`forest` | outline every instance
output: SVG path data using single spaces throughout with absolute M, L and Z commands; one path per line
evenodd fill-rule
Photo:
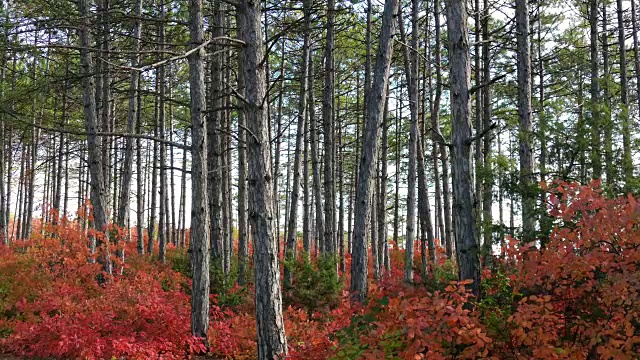
M 0 0 L 0 359 L 334 359 L 639 359 L 640 353 L 640 72 L 638 0 L 325 0 Z

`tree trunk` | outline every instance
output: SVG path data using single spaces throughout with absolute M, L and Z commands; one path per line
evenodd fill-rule
M 334 136 L 335 138 L 333 99 L 335 78 L 334 69 L 335 25 L 335 8 L 335 0 L 328 0 L 327 5 L 327 12 L 326 35 L 325 54 L 324 75 L 323 108 L 322 112 L 323 118 L 324 142 L 324 196 L 325 202 L 324 247 L 324 251 L 329 254 L 336 255 L 336 232 L 335 209 L 336 203 L 334 177 Z
M 125 140 L 125 154 L 121 184 L 119 206 L 117 214 L 117 225 L 121 227 L 125 227 L 125 222 L 128 215 L 130 190 L 133 168 L 133 139 L 128 136 Z M 130 74 L 130 80 L 127 119 L 127 133 L 133 133 L 138 116 L 137 112 L 138 108 L 138 93 L 139 75 L 138 71 L 132 70 Z M 140 41 L 142 34 L 142 26 L 140 18 L 142 11 L 142 0 L 136 0 L 134 8 L 135 18 L 133 28 L 133 41 L 131 63 L 131 67 L 138 67 L 140 60 Z M 141 201 L 139 196 L 138 201 Z
M 220 132 L 222 125 L 222 113 L 221 109 L 223 105 L 222 62 L 222 47 L 214 42 L 210 59 L 210 83 L 208 95 L 208 117 L 207 121 L 208 155 L 208 198 L 209 202 L 211 254 L 216 262 L 215 266 L 222 265 L 224 234 L 222 212 L 223 201 L 222 166 L 222 136 Z M 212 22 L 210 23 L 211 35 L 214 39 L 223 35 L 223 14 L 221 1 L 212 1 L 213 11 Z
M 590 46 L 591 78 L 590 91 L 591 95 L 590 104 L 590 117 L 589 117 L 591 129 L 591 163 L 593 171 L 593 179 L 600 179 L 602 174 L 601 151 L 601 117 L 599 80 L 598 35 L 598 0 L 589 0 L 590 9 L 589 12 L 590 36 Z M 526 215 L 523 202 L 523 218 Z M 524 202 L 527 197 L 522 197 Z M 528 25 L 526 28 L 528 34 Z M 523 220 L 523 228 L 525 223 Z
M 450 68 L 450 82 L 452 121 L 452 166 L 454 207 L 454 223 L 456 227 L 456 246 L 460 280 L 470 280 L 474 281 L 469 286 L 475 296 L 479 298 L 480 290 L 480 267 L 478 250 L 476 222 L 473 209 L 473 197 L 471 170 L 471 126 L 469 117 L 470 109 L 470 69 L 466 3 L 462 0 L 453 0 L 447 3 L 447 23 L 449 44 Z
M 640 107 L 640 53 L 638 37 L 638 32 L 640 31 L 637 24 L 636 1 L 632 0 L 631 3 L 632 34 L 633 38 L 633 46 L 635 65 L 636 87 L 637 87 L 636 92 L 637 97 L 638 107 Z
M 245 129 L 246 127 L 246 114 L 243 101 L 238 101 L 237 104 L 240 108 L 238 112 L 238 284 L 242 286 L 246 285 L 248 272 L 249 258 L 249 229 L 247 221 L 247 168 L 246 151 L 247 137 Z M 243 61 L 238 61 L 237 85 L 238 89 L 238 93 L 244 96 L 245 92 L 245 83 Z M 237 13 L 236 16 L 236 25 L 241 29 L 243 17 Z M 242 53 L 245 49 L 239 49 L 239 57 L 242 57 Z
M 613 158 L 613 124 L 611 114 L 611 98 L 609 86 L 611 79 L 610 73 L 609 52 L 609 47 L 608 40 L 609 34 L 608 30 L 607 3 L 602 3 L 602 44 L 603 72 L 603 98 L 606 108 L 602 113 L 602 122 L 604 137 L 604 148 L 606 183 L 615 189 L 615 162 Z
M 628 87 L 627 80 L 627 66 L 626 57 L 625 34 L 625 28 L 622 3 L 622 0 L 616 0 L 617 8 L 618 32 L 618 41 L 620 60 L 620 92 L 621 96 L 620 111 L 619 115 L 621 119 L 623 143 L 623 156 L 622 171 L 624 175 L 626 185 L 628 186 L 633 177 L 633 161 L 631 153 L 631 140 L 629 112 Z M 633 39 L 637 42 L 637 34 L 635 34 Z M 594 2 L 597 0 L 590 0 Z
M 485 259 L 488 259 L 492 252 L 493 227 L 492 212 L 493 188 L 493 174 L 491 154 L 491 147 L 492 133 L 490 129 L 484 137 L 483 144 L 483 155 L 482 192 L 483 198 L 482 203 L 483 215 L 484 247 Z M 491 125 L 492 107 L 491 88 L 488 84 L 491 78 L 490 60 L 490 43 L 489 22 L 490 20 L 488 0 L 483 0 L 482 30 L 484 42 L 482 48 L 483 70 L 483 81 L 486 85 L 482 88 L 483 128 L 489 130 Z M 541 80 L 543 75 L 541 74 Z
M 285 253 L 285 257 L 290 261 L 296 260 L 297 252 L 296 246 L 297 234 L 297 212 L 298 208 L 301 178 L 300 177 L 302 154 L 307 104 L 308 65 L 310 50 L 310 12 L 310 7 L 309 0 L 304 2 L 305 12 L 305 24 L 303 50 L 303 54 L 300 66 L 300 89 L 298 107 L 298 121 L 297 125 L 293 172 L 293 180 L 292 189 L 290 197 L 290 211 L 288 219 L 288 226 Z M 285 266 L 284 273 L 284 280 L 286 288 L 290 286 L 292 278 L 291 270 L 289 266 Z
M 533 173 L 533 161 L 532 146 L 533 142 L 531 114 L 531 61 L 529 37 L 529 13 L 527 0 L 516 0 L 517 53 L 518 103 L 519 129 L 520 180 L 520 188 L 522 199 L 522 209 L 523 241 L 531 241 L 534 237 L 536 217 L 535 212 L 535 195 Z
M 79 0 L 78 5 L 79 11 L 79 15 L 82 20 L 79 33 L 80 45 L 81 66 L 83 75 L 82 83 L 83 87 L 83 97 L 85 124 L 85 129 L 88 134 L 87 139 L 88 157 L 89 171 L 91 176 L 90 183 L 91 190 L 94 222 L 94 227 L 99 231 L 104 231 L 107 224 L 107 218 L 105 206 L 108 202 L 108 193 L 105 188 L 104 181 L 101 147 L 96 136 L 97 130 L 97 117 L 94 90 L 95 83 L 93 61 L 91 52 L 90 29 L 90 10 L 91 6 L 89 0 Z M 106 274 L 111 275 L 111 266 L 108 245 L 100 258 Z M 92 241 L 92 250 L 96 249 L 97 245 L 95 237 Z
M 318 135 L 318 126 L 316 122 L 315 109 L 315 83 L 313 61 L 313 56 L 310 54 L 309 61 L 309 110 L 311 145 L 312 171 L 313 175 L 313 193 L 315 200 L 315 228 L 314 237 L 316 245 L 317 250 L 324 232 L 324 226 L 323 207 L 321 193 L 320 162 L 318 151 L 319 144 Z
M 365 235 L 368 214 L 370 213 L 372 179 L 378 147 L 378 129 L 381 122 L 387 87 L 389 80 L 390 66 L 393 49 L 392 48 L 397 22 L 398 0 L 386 0 L 383 14 L 380 41 L 376 56 L 376 60 L 374 81 L 367 97 L 367 112 L 363 134 L 363 152 L 360 160 L 358 182 L 356 194 L 352 266 L 352 273 L 350 290 L 353 297 L 356 301 L 365 301 L 368 292 L 367 279 L 368 268 L 367 270 L 368 256 Z
M 435 56 L 436 82 L 435 97 L 432 109 L 431 120 L 433 131 L 433 140 L 436 142 L 444 140 L 439 138 L 442 133 L 441 131 L 439 118 L 442 89 L 441 53 L 440 4 L 437 0 L 434 5 L 435 39 Z M 451 219 L 452 214 L 451 209 L 449 178 L 449 158 L 447 155 L 447 150 L 446 145 L 441 142 L 439 144 L 439 153 L 442 164 L 442 196 L 444 208 L 443 219 L 444 217 L 444 226 L 445 232 L 443 238 L 445 245 L 447 258 L 451 259 L 453 255 L 453 231 Z
M 287 347 L 282 312 L 279 268 L 273 223 L 272 177 L 268 131 L 268 125 L 264 100 L 266 95 L 266 84 L 260 15 L 261 15 L 260 3 L 244 0 L 240 2 L 239 10 L 243 18 L 240 33 L 245 46 L 242 58 L 246 83 L 246 102 L 248 130 L 252 133 L 248 136 L 249 200 L 249 216 L 254 247 L 257 335 L 258 333 L 258 360 L 270 360 L 287 354 Z
M 189 79 L 192 138 L 192 161 L 191 170 L 192 188 L 191 195 L 192 199 L 190 245 L 190 252 L 192 276 L 191 328 L 192 335 L 203 339 L 206 345 L 207 332 L 209 324 L 209 224 L 207 190 L 207 137 L 204 114 L 206 104 L 204 63 L 205 51 L 202 47 L 188 56 L 189 66 Z M 196 48 L 204 43 L 203 15 L 203 7 L 202 0 L 189 0 L 189 24 L 191 48 Z
M 385 105 L 383 114 L 382 129 L 381 144 L 380 165 L 377 210 L 377 215 L 378 247 L 378 256 L 381 270 L 384 266 L 384 271 L 390 271 L 388 257 L 388 245 L 386 207 L 387 199 L 386 193 L 388 178 L 387 162 L 388 152 L 388 143 L 389 115 L 388 103 L 389 97 L 385 96 Z

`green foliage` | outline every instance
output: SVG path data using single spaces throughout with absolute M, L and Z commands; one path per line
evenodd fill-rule
M 425 281 L 425 286 L 431 291 L 441 291 L 445 289 L 452 282 L 458 280 L 457 266 L 453 260 L 448 259 L 443 262 L 435 265 L 431 276 L 428 276 Z
M 489 336 L 507 341 L 509 333 L 505 329 L 505 324 L 508 324 L 508 320 L 514 311 L 513 305 L 519 296 L 514 292 L 509 275 L 505 269 L 498 264 L 499 268 L 493 271 L 486 271 L 482 279 L 481 287 L 483 295 L 482 299 L 478 304 L 478 310 L 480 311 L 483 322 L 487 327 L 487 332 Z
M 231 307 L 243 304 L 245 302 L 248 291 L 246 287 L 239 287 L 235 286 L 235 281 L 238 271 L 237 258 L 232 257 L 228 275 L 224 273 L 222 266 L 221 259 L 212 257 L 210 263 L 209 273 L 211 294 L 217 294 L 217 304 L 221 307 Z M 173 270 L 178 272 L 186 277 L 191 278 L 191 266 L 189 256 L 187 252 L 176 252 L 167 258 Z M 183 291 L 190 295 L 191 290 L 187 283 L 183 283 Z M 252 278 L 248 275 L 248 279 Z
M 284 299 L 286 305 L 298 306 L 306 309 L 310 317 L 316 311 L 321 309 L 332 308 L 338 305 L 343 285 L 337 274 L 337 264 L 335 256 L 326 255 L 322 255 L 318 257 L 316 262 L 311 261 L 309 254 L 304 251 L 301 257 L 291 260 L 285 260 L 285 266 L 292 268 L 292 282 L 290 288 L 285 290 Z

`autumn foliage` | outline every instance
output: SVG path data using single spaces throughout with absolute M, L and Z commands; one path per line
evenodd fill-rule
M 305 293 L 289 292 L 284 322 L 292 359 L 636 359 L 640 349 L 640 251 L 639 206 L 631 195 L 612 199 L 604 196 L 597 183 L 587 186 L 565 183 L 556 183 L 544 187 L 555 229 L 544 243 L 523 244 L 514 239 L 508 240 L 505 249 L 483 271 L 482 297 L 478 302 L 465 289 L 465 283 L 451 282 L 454 267 L 442 255 L 426 276 L 417 277 L 414 285 L 403 284 L 402 250 L 392 250 L 392 269 L 378 282 L 371 280 L 369 301 L 364 304 L 353 304 L 346 290 L 338 288 L 331 301 L 308 303 L 302 300 L 313 298 L 313 289 L 335 289 L 334 285 L 327 287 L 306 284 Z M 126 263 L 116 262 L 116 275 L 100 281 L 101 268 L 87 248 L 87 236 L 75 223 L 45 226 L 43 235 L 36 234 L 31 240 L 0 248 L 0 351 L 28 357 L 108 359 L 184 358 L 203 350 L 198 341 L 189 335 L 189 274 L 176 265 L 185 255 L 183 249 L 169 248 L 168 264 L 157 263 L 148 256 L 135 254 L 135 242 L 119 241 L 126 254 Z M 250 284 L 246 289 L 235 286 L 213 290 L 208 354 L 214 358 L 252 359 L 256 357 L 254 312 L 252 289 Z M 342 284 L 349 284 L 349 271 L 342 275 Z M 420 267 L 420 254 L 416 254 L 416 272 Z

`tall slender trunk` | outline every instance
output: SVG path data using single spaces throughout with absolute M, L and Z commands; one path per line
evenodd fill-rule
M 309 119 L 308 114 L 305 110 L 307 114 L 307 119 L 305 120 L 304 134 L 303 165 L 303 176 L 302 174 L 303 187 L 303 248 L 306 253 L 309 254 L 311 250 L 311 232 L 310 221 L 312 201 L 311 198 L 309 184 L 309 162 L 310 158 L 309 149 L 309 144 L 310 140 L 309 135 Z
M 601 151 L 601 132 L 602 128 L 601 119 L 599 77 L 598 37 L 598 0 L 589 0 L 590 48 L 591 77 L 590 92 L 591 97 L 590 102 L 590 114 L 589 118 L 591 129 L 591 164 L 593 172 L 593 179 L 600 179 L 602 174 Z M 524 208 L 525 206 L 523 203 L 523 217 L 527 215 Z M 523 202 L 525 201 L 526 197 L 523 197 Z M 528 25 L 526 30 L 528 34 Z
M 203 7 L 202 0 L 189 0 L 189 19 L 190 41 L 192 50 L 201 47 L 189 55 L 189 81 L 192 139 L 191 149 L 192 153 L 191 174 L 192 184 L 191 195 L 192 199 L 190 245 L 190 253 L 192 276 L 191 325 L 191 331 L 194 336 L 201 338 L 206 343 L 207 332 L 209 324 L 209 225 L 207 190 L 207 137 L 204 114 L 206 106 L 204 61 L 205 51 L 202 47 L 204 40 L 203 17 Z
M 148 245 L 147 252 L 151 257 L 153 253 L 153 246 L 155 239 L 156 216 L 157 198 L 158 190 L 157 192 L 158 170 L 157 162 L 158 154 L 158 145 L 157 141 L 153 141 L 153 153 L 151 159 L 151 179 L 150 204 L 148 228 Z M 157 97 L 156 98 L 154 109 L 154 118 L 156 123 L 154 127 L 154 136 L 158 137 L 158 131 L 157 120 L 159 115 Z M 150 164 L 148 160 L 146 164 Z M 157 87 L 157 80 L 156 83 L 156 91 Z
M 249 229 L 247 221 L 247 211 L 248 207 L 247 202 L 247 168 L 246 151 L 247 137 L 245 129 L 246 127 L 246 115 L 243 101 L 238 101 L 239 110 L 238 115 L 238 284 L 243 287 L 247 283 L 249 256 Z M 243 61 L 238 61 L 237 85 L 238 89 L 238 93 L 244 96 L 245 92 L 245 83 Z M 236 25 L 240 28 L 243 17 L 236 13 Z M 245 49 L 239 49 L 239 57 L 242 57 L 242 53 Z
M 160 141 L 159 148 L 159 170 L 160 175 L 159 198 L 159 210 L 158 233 L 159 252 L 158 258 L 163 264 L 166 260 L 167 233 L 166 231 L 167 223 L 166 218 L 168 210 L 167 207 L 167 185 L 166 158 L 166 144 Z M 159 90 L 159 114 L 158 118 L 159 130 L 159 138 L 164 141 L 166 129 L 166 106 L 165 102 L 166 94 L 166 67 L 161 65 L 158 69 L 156 82 L 158 82 Z M 166 8 L 161 0 L 160 5 L 159 38 L 161 54 L 161 59 L 164 58 L 164 54 L 166 38 L 166 33 L 164 24 L 164 20 L 166 16 Z
M 397 116 L 397 112 L 396 110 L 395 123 L 395 175 L 394 173 L 395 181 L 394 204 L 393 236 L 394 246 L 396 250 L 398 249 L 400 240 L 399 235 L 399 209 L 400 205 L 399 200 L 400 169 L 400 125 L 399 121 L 401 116 Z
M 187 158 L 188 150 L 183 150 L 182 174 L 181 185 L 181 207 L 182 209 L 181 214 L 180 227 L 182 230 L 180 236 L 180 247 L 184 248 L 186 245 L 186 186 L 187 164 Z M 183 146 L 184 144 L 184 149 L 187 149 L 187 139 L 189 134 L 189 130 L 185 129 Z
M 129 137 L 125 139 L 125 154 L 121 184 L 119 206 L 117 214 L 117 225 L 124 228 L 129 210 L 129 201 L 131 182 L 133 171 L 133 139 Z M 138 116 L 138 86 L 140 77 L 138 71 L 132 70 L 130 74 L 129 95 L 127 117 L 127 133 L 133 133 Z M 140 56 L 139 52 L 142 33 L 142 24 L 140 19 L 142 11 L 142 0 L 136 0 L 134 7 L 134 11 L 135 17 L 132 36 L 133 40 L 131 62 L 131 67 L 138 67 L 140 60 Z M 140 195 L 137 200 L 140 201 Z M 140 184 L 139 178 L 137 183 Z
M 479 226 L 478 233 L 478 241 L 480 242 L 483 232 L 484 226 L 482 218 L 483 185 L 483 148 L 484 138 L 479 138 L 474 143 L 474 155 L 475 165 L 474 169 L 475 181 L 475 201 L 474 206 L 476 214 L 476 220 Z M 480 0 L 474 0 L 474 67 L 473 75 L 475 86 L 479 87 L 483 83 L 482 74 L 481 55 L 480 50 L 482 41 L 481 36 L 481 27 L 480 20 L 481 16 L 480 7 Z M 480 133 L 483 129 L 483 116 L 482 99 L 483 91 L 476 91 L 474 100 L 474 110 L 475 132 Z M 483 80 L 488 82 L 488 79 Z
M 417 153 L 418 131 L 418 109 L 417 76 L 417 62 L 412 64 L 413 57 L 411 57 L 406 46 L 403 49 L 403 54 L 406 79 L 408 85 L 410 117 L 410 130 L 408 148 L 409 159 L 408 164 L 408 178 L 407 182 L 408 186 L 407 197 L 407 215 L 406 220 L 407 228 L 407 235 L 405 247 L 405 258 L 404 281 L 409 283 L 413 282 L 414 251 L 415 247 L 416 205 L 416 197 Z M 407 44 L 404 26 L 404 22 L 400 16 L 399 25 L 400 32 L 403 43 Z M 417 4 L 413 4 L 412 8 L 417 7 Z M 411 45 L 413 48 L 413 38 Z M 412 36 L 416 37 L 417 33 Z
M 533 140 L 531 115 L 532 111 L 531 102 L 531 59 L 529 37 L 529 15 L 528 4 L 526 0 L 516 0 L 517 53 L 518 106 L 519 126 L 520 183 L 520 191 L 522 198 L 522 211 L 523 239 L 530 242 L 534 237 L 536 217 L 535 212 L 535 196 L 533 172 L 533 159 L 532 148 Z
M 222 135 L 220 131 L 222 127 L 223 85 L 222 70 L 223 72 L 222 46 L 214 43 L 210 60 L 210 88 L 208 94 L 209 109 L 207 122 L 208 154 L 208 192 L 210 223 L 211 254 L 216 262 L 215 266 L 222 265 L 224 234 L 223 213 L 223 199 L 222 168 L 223 164 L 222 157 Z M 212 1 L 213 17 L 210 27 L 213 38 L 223 36 L 223 25 L 224 15 L 221 1 Z
M 139 254 L 144 254 L 144 227 L 145 199 L 145 192 L 143 188 L 146 181 L 146 176 L 143 176 L 143 162 L 142 141 L 139 137 L 136 141 L 136 176 L 137 180 L 136 183 L 137 187 L 136 192 L 137 199 L 136 200 L 137 209 L 136 218 L 137 250 Z M 137 97 L 136 108 L 137 106 L 135 124 L 137 133 L 142 134 L 141 107 L 141 94 L 139 91 L 136 96 Z
M 628 86 L 627 75 L 626 47 L 625 42 L 625 27 L 622 0 L 616 0 L 617 8 L 618 32 L 618 41 L 620 61 L 620 87 L 621 101 L 620 105 L 621 109 L 619 114 L 622 126 L 623 148 L 623 160 L 622 169 L 624 176 L 626 186 L 633 179 L 633 161 L 631 153 L 631 134 L 629 114 Z M 637 33 L 634 38 L 637 44 Z
M 482 204 L 484 241 L 483 242 L 485 259 L 489 259 L 489 257 L 492 253 L 493 231 L 492 208 L 493 194 L 493 173 L 491 155 L 491 150 L 492 132 L 489 130 L 484 137 L 483 146 L 482 196 L 483 196 Z M 489 23 L 490 19 L 489 10 L 489 4 L 488 0 L 484 0 L 483 3 L 482 37 L 484 42 L 482 47 L 483 73 L 483 81 L 486 85 L 482 89 L 483 129 L 490 129 L 492 117 L 492 107 L 491 88 L 489 84 L 491 76 L 490 42 Z M 543 123 L 540 123 L 541 128 Z
M 85 124 L 85 129 L 88 134 L 87 139 L 88 157 L 89 171 L 91 176 L 90 181 L 92 200 L 94 223 L 94 227 L 99 231 L 104 231 L 107 224 L 106 208 L 108 193 L 105 188 L 104 181 L 101 147 L 96 136 L 98 123 L 94 96 L 95 92 L 94 88 L 95 84 L 93 61 L 91 52 L 90 29 L 90 10 L 91 6 L 89 0 L 79 0 L 78 5 L 79 15 L 82 20 L 79 33 L 80 45 L 80 56 L 83 79 L 82 81 Z M 100 258 L 105 271 L 108 275 L 112 274 L 108 243 Z M 92 236 L 91 245 L 91 250 L 94 252 L 98 245 L 96 238 Z
M 640 53 L 638 37 L 638 33 L 640 29 L 638 29 L 636 7 L 636 0 L 631 0 L 631 12 L 632 28 L 633 46 L 635 65 L 636 87 L 636 93 L 637 97 L 638 107 L 640 107 Z
M 541 16 L 537 16 L 538 55 L 539 99 L 539 129 L 538 136 L 540 140 L 540 162 L 539 166 L 541 183 L 546 183 L 547 179 L 547 163 L 548 155 L 547 136 L 548 122 L 545 110 L 545 106 L 544 61 L 542 53 L 542 48 L 543 44 L 541 36 L 543 31 L 542 27 Z M 540 194 L 542 216 L 540 226 L 542 237 L 540 241 L 544 243 L 548 237 L 552 225 L 551 220 L 547 213 L 546 203 L 547 195 L 543 190 Z M 491 106 L 491 95 L 489 91 L 485 96 L 485 107 Z M 485 22 L 483 32 L 486 40 L 490 37 L 488 30 L 488 23 Z M 488 50 L 488 44 L 486 44 L 487 49 L 482 51 L 485 53 L 484 60 L 488 67 L 489 61 Z M 502 223 L 500 225 L 501 236 L 503 234 Z M 538 4 L 538 12 L 540 12 L 540 4 Z M 485 11 L 489 10 L 485 7 Z M 492 110 L 488 109 L 489 113 Z M 502 205 L 500 200 L 500 206 Z
M 388 140 L 389 118 L 389 108 L 388 110 L 389 97 L 385 96 L 385 105 L 383 115 L 381 142 L 380 165 L 377 209 L 378 255 L 381 270 L 384 266 L 385 271 L 390 271 L 389 265 L 388 252 L 387 220 L 386 213 L 387 194 L 386 193 L 388 178 L 387 160 L 388 154 Z
M 282 128 L 282 124 L 284 85 L 284 81 L 280 79 L 279 87 L 277 111 L 277 121 L 275 139 L 275 144 L 273 178 L 274 178 L 273 187 L 273 194 L 275 214 L 275 229 L 277 242 L 279 248 L 280 226 L 280 197 L 278 188 L 280 175 L 280 155 Z M 280 73 L 283 73 L 285 64 L 285 38 L 283 35 L 281 44 Z
M 383 14 L 380 41 L 376 56 L 376 60 L 374 81 L 367 97 L 367 113 L 364 124 L 363 139 L 363 152 L 360 160 L 358 182 L 356 194 L 352 265 L 350 290 L 353 297 L 356 301 L 365 301 L 368 292 L 367 279 L 368 267 L 367 269 L 368 257 L 365 236 L 371 204 L 372 180 L 378 148 L 378 131 L 382 116 L 387 87 L 389 80 L 390 66 L 393 49 L 392 45 L 397 23 L 398 6 L 399 2 L 395 0 L 386 0 Z
M 322 110 L 324 137 L 324 196 L 325 202 L 324 251 L 330 254 L 336 254 L 336 228 L 335 209 L 336 203 L 334 177 L 334 135 L 335 137 L 333 101 L 335 81 L 334 57 L 335 37 L 335 0 L 328 0 L 327 7 L 324 77 L 323 106 Z
M 300 190 L 302 153 L 306 115 L 307 105 L 308 65 L 310 50 L 310 7 L 309 0 L 304 2 L 305 14 L 305 24 L 303 48 L 303 53 L 300 66 L 300 90 L 298 104 L 298 120 L 296 134 L 293 174 L 293 181 L 290 201 L 287 234 L 285 252 L 285 257 L 291 261 L 295 259 L 297 255 L 297 224 L 299 196 Z M 290 267 L 285 265 L 284 272 L 284 282 L 287 287 L 291 285 L 292 275 Z
M 247 115 L 247 125 L 252 134 L 247 141 L 249 177 L 249 216 L 254 247 L 256 302 L 256 314 L 258 341 L 258 360 L 269 360 L 287 354 L 287 345 L 282 314 L 279 267 L 273 225 L 273 205 L 272 178 L 269 139 L 265 105 L 266 81 L 261 26 L 261 14 L 260 3 L 242 0 L 238 9 L 244 18 L 240 30 L 241 39 L 245 42 L 245 50 L 242 54 L 246 84 L 245 92 Z
M 433 141 L 444 140 L 439 138 L 441 132 L 439 116 L 442 91 L 442 73 L 441 69 L 442 65 L 441 56 L 441 36 L 440 13 L 440 1 L 436 0 L 434 4 L 435 40 L 435 55 L 436 81 L 435 98 L 433 104 L 431 118 L 433 133 Z M 443 237 L 447 258 L 451 259 L 453 256 L 453 230 L 451 218 L 452 217 L 449 180 L 449 158 L 447 155 L 447 150 L 446 145 L 440 142 L 439 145 L 439 153 L 442 164 L 442 196 L 444 208 L 443 219 L 444 217 L 444 228 L 445 232 Z
M 470 68 L 466 2 L 462 0 L 453 0 L 447 3 L 447 23 L 449 44 L 450 68 L 450 81 L 452 124 L 452 157 L 453 193 L 455 209 L 454 218 L 457 256 L 460 280 L 470 280 L 474 281 L 469 286 L 475 296 L 479 298 L 480 290 L 480 268 L 477 238 L 477 230 L 473 207 L 473 195 L 471 171 L 471 134 L 472 130 L 469 117 L 470 109 Z
M 320 161 L 318 151 L 319 144 L 318 135 L 318 127 L 315 114 L 315 85 L 313 62 L 313 56 L 309 56 L 309 109 L 311 148 L 312 170 L 313 176 L 313 192 L 315 200 L 315 228 L 314 237 L 316 245 L 317 250 L 324 232 L 324 227 L 323 206 L 321 194 Z
M 615 163 L 613 157 L 613 125 L 611 114 L 611 97 L 609 85 L 611 79 L 610 74 L 609 49 L 608 39 L 609 35 L 608 28 L 607 4 L 603 2 L 602 7 L 602 47 L 603 69 L 603 82 L 602 86 L 603 94 L 603 100 L 606 108 L 602 113 L 602 122 L 604 137 L 604 149 L 605 167 L 606 181 L 608 185 L 615 187 Z

